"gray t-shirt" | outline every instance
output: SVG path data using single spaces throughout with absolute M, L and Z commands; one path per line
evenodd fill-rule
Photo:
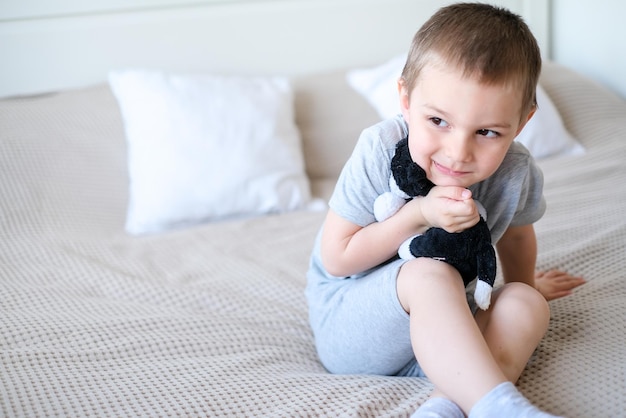
M 401 116 L 381 122 L 363 131 L 351 156 L 343 168 L 329 203 L 330 208 L 343 218 L 360 226 L 364 227 L 376 221 L 374 215 L 374 201 L 381 194 L 390 191 L 389 184 L 391 173 L 390 163 L 395 151 L 396 144 L 408 135 L 408 126 Z M 509 226 L 520 226 L 534 223 L 542 217 L 546 207 L 543 195 L 543 175 L 527 149 L 518 142 L 513 142 L 501 165 L 494 174 L 485 180 L 469 187 L 473 194 L 473 198 L 481 202 L 487 212 L 487 222 L 495 245 Z M 327 277 L 332 277 L 325 273 L 320 257 L 320 240 L 318 235 L 312 255 L 309 277 L 321 274 Z

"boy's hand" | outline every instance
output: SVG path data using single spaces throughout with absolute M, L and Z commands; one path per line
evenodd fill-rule
M 420 199 L 420 207 L 422 215 L 430 227 L 439 227 L 451 233 L 460 232 L 473 226 L 479 221 L 480 217 L 477 207 L 472 197 L 471 191 L 462 187 L 452 186 L 435 186 L 425 198 Z
M 551 270 L 546 272 L 538 271 L 535 274 L 535 286 L 539 291 L 547 300 L 551 300 L 570 295 L 573 293 L 573 289 L 585 283 L 585 280 L 579 276 L 573 276 L 565 272 L 557 270 Z

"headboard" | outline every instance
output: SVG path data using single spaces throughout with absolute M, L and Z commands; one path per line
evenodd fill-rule
M 299 75 L 376 64 L 407 50 L 414 32 L 438 8 L 452 2 L 439 0 L 95 0 L 89 2 L 32 0 L 3 0 L 0 4 L 0 96 L 30 94 L 77 87 L 103 82 L 110 70 L 129 67 L 156 68 L 171 71 Z M 549 0 L 499 0 L 493 2 L 524 16 L 538 38 L 546 55 L 549 44 Z

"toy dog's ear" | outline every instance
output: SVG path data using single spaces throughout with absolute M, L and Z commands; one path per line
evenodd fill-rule
M 425 171 L 416 163 L 412 160 L 408 144 L 408 136 L 397 143 L 395 155 L 392 160 L 391 167 L 392 173 L 400 189 L 411 197 L 427 195 L 434 185 L 427 177 Z
M 412 162 L 408 148 L 408 138 L 405 138 L 397 143 L 394 155 L 391 162 L 391 171 L 396 183 L 401 190 L 410 196 L 415 196 L 410 191 L 410 180 L 409 176 L 410 172 L 410 165 Z

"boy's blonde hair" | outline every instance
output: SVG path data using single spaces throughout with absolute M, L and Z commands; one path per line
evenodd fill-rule
M 435 61 L 460 69 L 466 77 L 476 77 L 480 83 L 511 85 L 522 90 L 522 118 L 536 105 L 536 88 L 541 68 L 541 57 L 539 48 L 535 38 L 521 17 L 505 9 L 485 4 L 475 3 L 460 3 L 441 8 L 426 22 L 414 36 L 407 60 L 401 76 L 401 81 L 409 94 L 413 90 L 422 69 L 427 63 Z

